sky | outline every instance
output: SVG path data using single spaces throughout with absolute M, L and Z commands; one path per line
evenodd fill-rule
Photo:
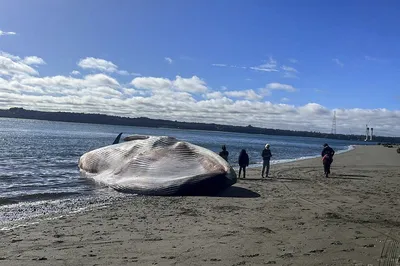
M 184 121 L 258 126 L 269 128 L 331 132 L 334 111 L 337 117 L 336 132 L 346 134 L 364 134 L 366 124 L 373 128 L 377 135 L 400 136 L 400 35 L 398 30 L 400 5 L 398 1 L 388 1 L 248 0 L 121 0 L 117 1 L 93 0 L 39 0 L 0 0 L 0 108 L 21 107 L 34 110 L 98 113 L 131 117 L 146 117 Z

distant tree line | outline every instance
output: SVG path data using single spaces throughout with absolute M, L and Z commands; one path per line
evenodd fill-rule
M 291 136 L 311 137 L 344 140 L 354 140 L 361 141 L 365 139 L 365 135 L 356 135 L 334 134 L 315 132 L 276 129 L 272 129 L 249 126 L 243 126 L 223 125 L 211 123 L 182 122 L 157 119 L 152 119 L 144 117 L 134 118 L 104 115 L 105 114 L 93 114 L 62 112 L 48 112 L 28 110 L 15 107 L 8 110 L 0 110 L 0 117 L 30 119 L 54 121 L 100 124 L 135 126 L 157 128 L 172 128 L 198 130 L 218 131 L 257 134 Z M 374 140 L 377 142 L 381 142 L 400 143 L 400 137 L 394 137 L 374 136 Z

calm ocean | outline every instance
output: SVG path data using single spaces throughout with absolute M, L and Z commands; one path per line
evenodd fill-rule
M 251 164 L 256 165 L 261 162 L 260 154 L 265 144 L 269 142 L 273 155 L 274 163 L 316 156 L 320 153 L 323 142 L 328 142 L 337 151 L 347 151 L 351 145 L 364 144 L 355 142 L 299 137 L 274 136 L 234 133 L 155 128 L 146 128 L 122 126 L 58 122 L 33 120 L 0 118 L 0 225 L 6 222 L 27 217 L 62 211 L 69 212 L 84 208 L 91 204 L 105 204 L 110 197 L 122 197 L 126 196 L 107 188 L 101 187 L 91 181 L 80 177 L 77 165 L 80 156 L 86 152 L 112 143 L 119 132 L 124 132 L 123 137 L 132 134 L 157 135 L 167 135 L 199 145 L 219 153 L 222 144 L 226 145 L 230 154 L 229 161 L 233 166 L 237 166 L 237 158 L 241 149 L 246 149 L 250 157 Z

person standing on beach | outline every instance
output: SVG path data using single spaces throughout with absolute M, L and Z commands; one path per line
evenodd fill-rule
M 249 164 L 249 157 L 245 150 L 246 149 L 242 149 L 241 153 L 240 153 L 238 161 L 239 165 L 239 179 L 241 175 L 241 171 L 243 168 L 243 178 L 246 178 L 246 168 Z
M 268 177 L 270 168 L 270 159 L 272 156 L 272 154 L 270 150 L 270 145 L 268 144 L 266 144 L 265 147 L 262 152 L 263 163 L 262 174 L 262 178 L 264 178 L 264 171 L 265 173 L 265 177 Z
M 333 157 L 335 153 L 335 152 L 329 145 L 325 143 L 323 146 L 324 147 L 321 153 L 322 158 L 324 167 L 324 173 L 327 178 L 330 173 L 330 167 L 333 161 Z
M 222 151 L 218 154 L 227 161 L 228 161 L 228 157 L 229 153 L 226 149 L 226 147 L 224 144 L 222 147 Z

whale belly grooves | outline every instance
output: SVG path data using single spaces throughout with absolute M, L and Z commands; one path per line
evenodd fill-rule
M 86 153 L 81 156 L 79 162 L 80 173 L 84 177 L 89 178 L 120 191 L 148 195 L 205 195 L 214 194 L 236 183 L 236 173 L 228 163 L 216 153 L 202 147 L 170 137 L 148 136 L 132 136 L 125 138 L 125 142 L 103 147 Z

